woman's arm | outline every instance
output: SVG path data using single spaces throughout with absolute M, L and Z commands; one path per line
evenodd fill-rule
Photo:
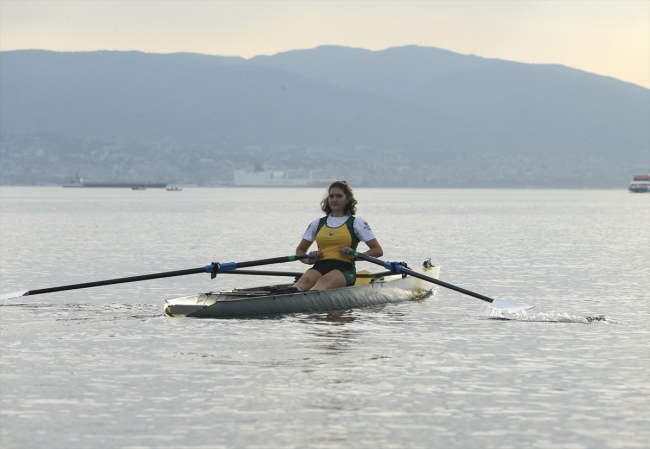
M 376 238 L 366 242 L 366 244 L 369 248 L 364 254 L 373 257 L 378 258 L 383 255 L 383 250 Z M 350 260 L 353 261 L 355 256 L 348 255 L 344 252 L 352 249 L 348 247 L 342 247 L 340 251 L 343 254 Z
M 373 257 L 378 258 L 383 256 L 383 250 L 376 238 L 371 240 L 370 240 L 366 243 L 369 248 L 370 249 L 363 254 Z
M 306 255 L 308 250 L 313 242 L 305 239 L 302 239 L 300 243 L 296 249 L 296 255 Z M 301 259 L 301 262 L 307 264 L 313 264 L 322 258 L 322 253 L 319 251 L 312 251 L 310 254 L 315 257 L 313 258 L 305 259 Z

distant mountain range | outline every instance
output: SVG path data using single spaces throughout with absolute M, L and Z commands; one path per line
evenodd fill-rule
M 532 170 L 570 159 L 576 165 L 571 172 L 548 175 L 555 179 L 586 171 L 606 178 L 605 166 L 617 171 L 616 178 L 632 176 L 626 170 L 645 170 L 650 164 L 650 91 L 644 87 L 558 65 L 533 65 L 459 54 L 434 48 L 411 46 L 372 51 L 342 47 L 326 46 L 249 59 L 191 54 L 152 54 L 108 51 L 67 53 L 33 50 L 0 52 L 0 130 L 5 140 L 15 134 L 58 133 L 77 138 L 168 142 L 186 148 L 216 149 L 228 153 L 254 147 L 278 152 L 280 148 L 328 149 L 373 149 L 383 155 L 398 154 L 407 164 L 456 167 L 464 160 L 480 169 L 481 163 L 503 165 L 503 160 L 524 157 Z M 499 180 L 510 176 L 501 172 Z

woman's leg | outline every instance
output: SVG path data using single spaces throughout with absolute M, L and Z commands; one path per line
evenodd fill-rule
M 307 270 L 295 284 L 295 286 L 305 291 L 310 290 L 317 282 L 322 276 L 321 273 L 314 269 Z
M 347 284 L 345 277 L 341 271 L 335 269 L 317 279 L 311 290 L 324 290 L 336 288 L 341 288 L 346 286 Z

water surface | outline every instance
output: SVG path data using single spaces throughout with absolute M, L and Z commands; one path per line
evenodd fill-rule
M 650 445 L 650 196 L 621 191 L 535 190 L 461 190 L 357 189 L 360 215 L 370 223 L 389 259 L 416 265 L 428 257 L 442 266 L 441 279 L 492 297 L 536 305 L 529 313 L 511 317 L 491 313 L 482 301 L 440 288 L 432 299 L 336 313 L 308 313 L 269 318 L 204 320 L 163 316 L 163 299 L 190 293 L 278 282 L 276 278 L 196 275 L 20 298 L 0 302 L 0 439 L 2 448 L 289 447 L 342 448 L 350 447 L 645 448 Z M 243 261 L 292 254 L 307 224 L 319 214 L 320 189 L 189 189 L 183 191 L 1 187 L 0 192 L 0 291 L 24 290 L 202 266 L 215 261 Z M 303 269 L 298 262 L 266 269 Z M 359 269 L 381 269 L 362 262 Z

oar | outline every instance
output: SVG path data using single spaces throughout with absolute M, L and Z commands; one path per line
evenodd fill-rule
M 439 280 L 409 269 L 398 263 L 394 262 L 386 262 L 364 254 L 347 250 L 345 254 L 354 255 L 356 258 L 380 265 L 395 273 L 405 273 L 412 276 L 447 288 L 482 300 L 491 304 L 491 307 L 502 310 L 506 310 L 512 312 L 528 310 L 534 307 L 529 305 L 521 304 L 498 299 L 494 299 Z
M 209 265 L 197 268 L 144 275 L 121 278 L 92 282 L 40 289 L 23 291 L 12 292 L 0 294 L 0 300 L 9 299 L 24 296 L 30 296 L 40 294 L 108 285 L 125 283 L 155 279 L 187 275 L 199 273 L 210 273 L 213 279 L 217 274 L 226 272 L 241 268 L 288 262 L 295 261 L 300 259 L 314 257 L 310 255 L 293 255 L 268 259 L 264 259 L 244 262 L 231 262 L 221 263 L 215 262 Z
M 224 274 L 258 275 L 263 276 L 278 276 L 295 277 L 299 277 L 303 275 L 303 272 L 296 272 L 274 271 L 250 270 L 241 270 L 237 269 L 237 270 L 228 271 Z M 382 277 L 394 274 L 393 272 L 389 271 L 374 273 L 357 273 L 355 278 L 373 278 Z

